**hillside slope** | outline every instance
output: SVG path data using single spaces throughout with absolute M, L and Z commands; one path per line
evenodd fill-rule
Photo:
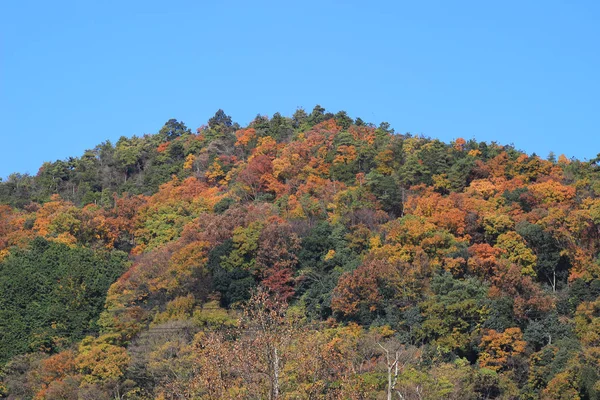
M 36 176 L 12 174 L 0 189 L 0 398 L 65 399 L 171 399 L 188 398 L 217 399 L 376 399 L 400 395 L 405 399 L 599 399 L 600 393 L 600 170 L 598 163 L 524 154 L 511 146 L 460 139 L 448 144 L 429 138 L 397 134 L 384 122 L 378 128 L 340 112 L 332 114 L 318 106 L 309 114 L 299 109 L 291 118 L 258 116 L 247 128 L 238 126 L 221 110 L 194 133 L 181 122 L 170 120 L 157 134 L 106 142 L 76 158 L 44 164 Z

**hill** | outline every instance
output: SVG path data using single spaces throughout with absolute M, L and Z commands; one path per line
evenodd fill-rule
M 0 397 L 47 399 L 264 399 L 392 399 L 599 399 L 600 391 L 600 160 L 587 161 L 524 154 L 512 146 L 458 139 L 450 143 L 424 137 L 396 133 L 386 122 L 377 127 L 341 112 L 333 114 L 316 105 L 310 114 L 298 109 L 292 117 L 259 115 L 247 127 L 240 126 L 221 110 L 194 133 L 178 120 L 170 120 L 155 134 L 104 142 L 81 156 L 43 164 L 36 176 L 13 174 L 0 187 Z

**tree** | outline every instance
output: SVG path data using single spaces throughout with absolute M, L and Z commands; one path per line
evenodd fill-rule
M 240 327 L 242 336 L 239 341 L 240 348 L 236 355 L 241 358 L 241 362 L 248 368 L 246 374 L 251 371 L 262 372 L 268 379 L 269 389 L 268 399 L 273 400 L 281 399 L 281 372 L 287 356 L 282 352 L 286 344 L 291 340 L 292 328 L 286 320 L 287 304 L 275 296 L 270 296 L 267 291 L 259 287 L 244 308 L 244 315 Z M 246 375 L 245 379 L 250 379 L 250 375 Z
M 187 134 L 191 134 L 191 130 L 182 122 L 180 122 L 175 119 L 169 119 L 160 130 L 158 134 L 160 138 L 164 141 L 172 141 L 182 136 Z
M 269 175 L 271 175 L 273 171 L 273 167 L 271 159 L 265 155 L 257 155 L 251 159 L 246 168 L 241 171 L 238 177 L 240 183 L 242 183 L 243 187 L 249 194 L 251 199 L 256 199 L 259 194 L 260 193 L 268 189 Z
M 378 342 L 377 344 L 384 354 L 385 364 L 387 371 L 387 400 L 392 400 L 394 392 L 396 393 L 402 398 L 399 392 L 396 391 L 396 386 L 398 382 L 399 373 L 400 375 L 406 366 L 413 361 L 417 353 L 414 348 L 409 350 L 407 349 L 396 341 L 392 340 L 388 340 L 385 346 Z
M 535 269 L 539 280 L 544 280 L 550 284 L 554 292 L 557 287 L 557 282 L 566 281 L 568 274 L 568 267 L 563 256 L 561 255 L 561 251 L 551 233 L 547 232 L 539 225 L 524 221 L 516 225 L 517 231 L 526 241 L 536 254 L 536 264 Z
M 293 127 L 297 129 L 301 127 L 306 121 L 308 117 L 308 115 L 303 108 L 298 108 L 294 113 L 292 119 Z
M 140 168 L 142 164 L 142 154 L 143 150 L 142 145 L 142 140 L 134 135 L 131 139 L 129 139 L 123 136 L 117 141 L 115 148 L 114 157 L 117 164 L 117 167 L 123 175 L 124 183 L 134 174 L 140 171 Z
M 334 115 L 336 122 L 340 127 L 341 125 L 342 129 L 346 130 L 353 124 L 353 120 L 349 117 L 345 111 L 340 111 Z
M 471 336 L 485 320 L 489 312 L 487 296 L 487 287 L 479 281 L 473 278 L 462 280 L 455 279 L 451 274 L 446 273 L 434 277 L 431 281 L 431 289 L 433 294 L 419 304 L 423 322 L 415 330 L 415 335 L 419 339 L 433 342 L 443 351 L 466 355 L 470 353 Z
M 479 356 L 479 363 L 482 368 L 488 368 L 497 371 L 511 367 L 513 359 L 523 354 L 525 350 L 526 342 L 522 340 L 523 336 L 520 328 L 515 327 L 507 329 L 501 333 L 494 330 L 487 330 L 484 334 L 481 340 L 481 345 L 482 351 Z
M 208 124 L 211 129 L 214 129 L 220 126 L 227 128 L 229 128 L 233 125 L 231 117 L 225 113 L 222 109 L 219 109 L 215 114 L 214 116 L 209 119 Z
M 333 293 L 332 298 L 331 306 L 333 310 L 341 315 L 353 318 L 363 323 L 367 322 L 383 311 L 384 299 L 382 295 L 383 290 L 380 287 L 385 285 L 393 279 L 394 269 L 388 262 L 376 260 L 376 261 L 366 262 L 355 270 L 341 276 L 337 286 Z
M 4 362 L 13 355 L 30 351 L 54 352 L 70 341 L 81 339 L 87 334 L 98 329 L 96 322 L 103 307 L 107 289 L 114 280 L 124 272 L 127 264 L 126 255 L 118 251 L 94 251 L 89 249 L 50 242 L 42 238 L 37 238 L 31 244 L 31 248 L 14 252 L 0 263 L 0 333 L 4 339 L 0 342 L 0 362 Z
M 316 105 L 313 109 L 311 113 L 308 117 L 307 122 L 312 126 L 316 125 L 326 120 L 325 108 L 321 107 L 320 105 Z
M 510 231 L 499 236 L 498 236 L 496 245 L 499 249 L 504 250 L 505 257 L 511 262 L 521 266 L 521 273 L 524 275 L 534 275 L 535 273 L 533 267 L 537 263 L 537 258 L 533 252 L 527 247 L 525 242 L 521 236 L 516 232 Z
M 125 348 L 120 346 L 118 342 L 119 335 L 104 335 L 97 338 L 87 337 L 79 344 L 78 355 L 75 362 L 80 373 L 83 374 L 83 380 L 88 383 L 93 384 L 99 383 L 104 384 L 108 384 L 116 388 L 124 374 L 130 359 Z
M 262 279 L 262 285 L 274 295 L 279 297 L 282 301 L 288 301 L 294 293 L 294 274 L 298 261 L 296 253 L 300 248 L 300 241 L 298 237 L 292 230 L 290 225 L 276 218 L 272 218 L 262 231 L 259 238 L 259 243 L 256 258 L 256 265 L 259 273 Z
M 226 398 L 243 400 L 248 393 L 248 387 L 244 385 L 244 380 L 240 373 L 242 369 L 239 364 L 236 343 L 228 340 L 224 334 L 219 332 L 199 332 L 194 339 L 196 356 L 193 367 L 194 375 L 191 381 L 191 394 L 211 400 L 218 400 Z

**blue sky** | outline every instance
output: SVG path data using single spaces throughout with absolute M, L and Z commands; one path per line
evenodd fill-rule
M 4 1 L 0 6 L 0 178 L 14 172 L 35 174 L 42 162 L 76 156 L 102 142 L 136 134 L 155 133 L 170 118 L 180 119 L 193 129 L 206 122 L 219 107 L 244 126 L 258 113 L 291 115 L 300 106 L 310 111 L 317 103 L 332 111 L 346 110 L 349 115 L 374 123 L 388 120 L 397 132 L 412 132 L 448 141 L 459 137 L 513 144 L 519 149 L 545 156 L 551 151 L 583 159 L 594 158 L 600 151 L 600 2 L 594 1 L 338 1 L 132 1 Z

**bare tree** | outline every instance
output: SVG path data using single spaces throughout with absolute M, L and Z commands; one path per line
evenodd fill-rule
M 249 374 L 257 371 L 268 377 L 270 389 L 269 394 L 269 400 L 275 400 L 280 399 L 281 381 L 281 373 L 283 360 L 282 350 L 292 337 L 293 329 L 285 318 L 287 303 L 279 298 L 268 293 L 266 289 L 259 287 L 245 308 L 241 326 L 242 330 L 241 340 L 245 351 L 239 353 L 244 355 Z
M 385 358 L 388 382 L 387 387 L 387 400 L 392 400 L 393 394 L 396 393 L 400 399 L 404 399 L 404 397 L 400 392 L 396 390 L 399 375 L 407 365 L 414 361 L 418 354 L 416 348 L 407 348 L 395 340 L 389 340 L 383 345 L 378 342 L 377 344 L 382 351 Z

